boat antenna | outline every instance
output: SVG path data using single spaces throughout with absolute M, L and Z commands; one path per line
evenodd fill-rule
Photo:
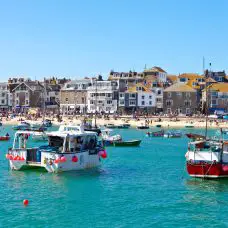
M 44 97 L 43 110 L 43 122 L 44 122 L 46 114 L 46 104 L 45 103 L 47 98 L 46 97 L 46 91 L 47 93 L 46 88 L 46 80 L 44 77 Z
M 206 120 L 205 135 L 205 139 L 207 138 L 208 126 L 208 92 L 207 83 L 208 79 L 207 81 L 208 77 L 208 70 L 206 70 L 205 73 L 205 87 L 206 91 L 205 89 L 206 95 L 206 99 L 204 100 L 206 100 L 205 104 L 205 108 Z

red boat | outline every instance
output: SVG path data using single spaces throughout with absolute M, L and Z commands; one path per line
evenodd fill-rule
M 201 140 L 203 141 L 198 141 L 190 142 L 189 144 L 189 148 L 185 156 L 186 158 L 186 165 L 188 174 L 193 177 L 210 178 L 221 178 L 228 177 L 228 141 L 208 140 Z
M 10 140 L 10 136 L 0 136 L 0 141 L 6 141 Z

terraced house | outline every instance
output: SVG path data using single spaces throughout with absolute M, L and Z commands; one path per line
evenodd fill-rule
M 202 99 L 205 104 L 206 100 L 208 103 L 210 113 L 215 113 L 213 112 L 219 111 L 228 112 L 228 83 L 224 83 L 214 83 L 210 85 L 207 88 L 207 92 L 205 88 L 203 91 Z
M 163 109 L 164 113 L 168 114 L 179 115 L 179 114 L 188 115 L 195 113 L 197 109 L 197 94 L 196 90 L 187 85 L 183 83 L 176 83 L 169 87 L 164 90 L 163 95 Z

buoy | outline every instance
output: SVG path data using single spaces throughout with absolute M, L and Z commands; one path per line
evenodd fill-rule
M 107 154 L 106 150 L 101 151 L 99 153 L 99 157 L 100 155 L 103 159 L 107 158 Z
M 27 206 L 29 203 L 28 199 L 24 199 L 23 202 L 24 206 Z
M 7 153 L 6 155 L 6 159 L 10 159 L 10 154 Z
M 62 156 L 60 159 L 61 162 L 66 162 L 66 160 L 65 156 Z
M 78 157 L 77 156 L 73 156 L 72 158 L 72 162 L 78 162 Z

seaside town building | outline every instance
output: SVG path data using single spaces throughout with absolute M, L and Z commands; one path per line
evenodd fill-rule
M 32 81 L 28 79 L 28 80 L 22 82 L 18 85 L 12 90 L 13 104 L 12 102 L 13 109 L 17 112 L 22 112 L 26 113 L 27 112 L 29 108 L 41 108 L 43 107 L 44 99 L 44 88 L 42 84 L 41 86 L 41 83 L 37 81 Z
M 86 78 L 85 79 L 73 80 L 66 83 L 62 88 L 60 92 L 60 109 L 63 114 L 85 113 L 87 112 L 87 91 L 88 87 L 92 85 L 92 79 Z
M 147 69 L 146 68 L 143 72 L 144 79 L 149 79 L 150 77 L 154 77 L 156 78 L 158 82 L 167 82 L 167 72 L 165 71 L 160 67 L 154 66 L 154 67 Z
M 183 83 L 177 83 L 165 89 L 163 95 L 163 110 L 165 114 L 180 115 L 190 115 L 195 113 L 197 109 L 197 94 L 196 90 L 187 85 Z
M 209 76 L 210 77 L 216 81 L 217 82 L 228 82 L 226 78 L 226 74 L 225 71 L 216 71 L 218 72 L 212 71 L 210 71 L 208 72 Z
M 226 113 L 228 112 L 228 83 L 224 83 L 216 83 L 210 84 L 207 88 L 207 92 L 205 88 L 203 91 L 202 98 L 204 104 L 206 103 L 206 99 L 208 104 L 209 110 L 210 113 L 214 113 L 218 111 Z
M 118 94 L 118 84 L 116 81 L 98 80 L 97 79 L 92 81 L 92 85 L 87 89 L 88 96 L 87 103 L 88 108 L 87 112 L 90 113 L 96 113 L 94 112 L 101 113 L 115 113 L 117 112 Z
M 6 82 L 2 82 L 1 84 L 0 82 L 0 111 L 4 111 L 2 112 L 8 111 L 9 107 L 9 92 L 7 88 L 7 84 Z

